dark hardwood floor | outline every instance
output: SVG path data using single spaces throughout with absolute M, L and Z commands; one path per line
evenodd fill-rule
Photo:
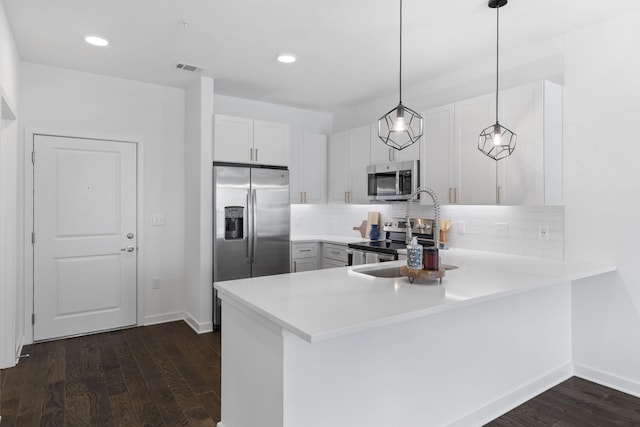
M 539 395 L 490 423 L 486 426 L 493 427 L 521 426 L 532 427 L 552 426 L 557 427 L 581 427 L 640 426 L 640 398 L 635 397 L 576 377 L 573 377 Z
M 25 346 L 23 353 L 30 353 L 16 367 L 3 370 L 1 374 L 1 426 L 29 427 L 34 426 L 173 426 L 185 425 L 214 427 L 220 418 L 220 333 L 213 333 L 198 335 L 181 321 L 152 326 L 136 328 Z
M 15 367 L 1 371 L 0 405 L 2 416 L 0 427 L 63 426 L 215 426 L 220 417 L 220 333 L 197 335 L 182 321 L 36 344 L 25 347 L 24 352 L 31 354 Z M 640 399 L 575 377 L 547 391 L 490 423 L 489 427 L 522 426 L 587 427 L 640 426 Z

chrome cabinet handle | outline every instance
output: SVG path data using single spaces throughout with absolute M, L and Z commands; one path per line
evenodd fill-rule
M 344 195 L 344 202 L 347 203 L 348 203 L 348 192 L 345 192 Z
M 127 252 L 132 252 L 136 249 L 132 246 L 127 246 L 129 247 L 123 248 L 120 250 L 124 252 L 126 251 Z
M 258 150 L 256 147 L 255 152 L 255 160 L 257 163 L 258 159 Z
M 452 200 L 452 192 L 453 188 L 449 187 L 448 194 L 448 199 L 450 204 L 453 203 Z
M 496 189 L 496 204 L 502 204 L 501 197 L 500 198 L 501 190 L 501 186 L 497 186 Z
M 306 205 L 307 201 L 307 194 L 308 193 L 304 192 L 304 202 Z
M 311 249 L 302 249 L 300 250 L 298 251 L 300 252 L 311 252 Z
M 295 261 L 293 261 L 293 265 L 294 267 L 293 272 L 297 272 L 297 262 Z
M 253 148 L 250 148 L 250 161 L 253 161 Z
M 389 148 L 389 161 L 393 161 L 393 149 L 391 148 Z

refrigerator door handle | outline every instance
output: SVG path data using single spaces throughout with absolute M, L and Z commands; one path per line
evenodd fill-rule
M 247 256 L 246 254 L 247 263 L 250 264 L 252 263 L 253 249 L 253 236 L 252 238 L 254 232 L 253 228 L 253 224 L 248 217 L 247 220 L 247 225 L 248 233 L 246 237 L 247 243 Z M 251 190 L 247 190 L 247 210 L 249 214 L 248 216 L 251 216 L 252 208 L 252 197 Z
M 253 241 L 252 246 L 251 262 L 256 264 L 257 240 L 257 229 L 256 225 L 257 221 L 257 194 L 255 189 L 252 190 L 252 200 L 251 209 L 252 227 L 251 236 Z

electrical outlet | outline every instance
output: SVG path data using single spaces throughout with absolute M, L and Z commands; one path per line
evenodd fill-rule
M 538 232 L 538 238 L 541 240 L 549 240 L 550 238 L 549 226 L 547 225 L 539 225 Z
M 151 285 L 152 289 L 159 289 L 160 287 L 160 277 L 152 277 L 151 281 Z
M 457 224 L 457 232 L 459 235 L 463 235 L 466 234 L 466 225 L 464 221 L 458 221 Z
M 509 236 L 509 224 L 507 223 L 495 223 L 496 229 L 496 237 L 499 238 L 508 238 Z

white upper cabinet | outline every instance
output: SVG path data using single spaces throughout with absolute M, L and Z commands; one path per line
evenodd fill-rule
M 329 201 L 339 203 L 368 203 L 367 190 L 367 178 L 366 169 L 370 162 L 370 125 L 332 134 L 329 139 L 328 162 Z
M 482 130 L 495 122 L 495 94 L 483 96 L 460 102 L 455 104 L 455 137 L 454 172 L 455 182 L 454 191 L 457 203 L 479 205 L 496 204 L 496 162 L 478 150 L 478 138 Z
M 517 134 L 517 145 L 512 155 L 497 162 L 478 150 L 478 137 L 481 131 L 495 122 L 495 93 L 428 110 L 423 113 L 425 120 L 424 148 L 421 157 L 423 176 L 422 184 L 434 189 L 441 203 L 460 204 L 557 205 L 562 203 L 562 86 L 550 82 L 542 81 L 502 91 L 499 96 L 500 108 L 500 123 Z
M 371 134 L 370 138 L 371 142 L 371 164 L 382 164 L 397 161 L 403 161 L 420 160 L 420 152 L 421 140 L 402 150 L 397 150 L 386 145 L 382 141 L 378 136 L 378 127 L 377 122 L 371 125 Z
M 322 134 L 304 133 L 298 143 L 292 145 L 291 186 L 291 203 L 326 203 L 327 198 L 326 194 L 327 172 L 327 136 Z
M 542 81 L 506 90 L 500 96 L 500 122 L 517 134 L 516 148 L 511 156 L 499 161 L 498 178 L 501 203 L 511 205 L 561 205 L 563 198 L 562 157 L 562 86 L 548 81 Z
M 252 163 L 269 165 L 288 166 L 290 157 L 290 126 L 286 124 L 254 120 L 223 115 L 215 115 L 213 156 L 215 161 L 220 161 L 240 163 Z
M 420 178 L 421 185 L 431 188 L 436 194 L 441 204 L 451 204 L 455 202 L 454 156 L 455 114 L 454 103 L 445 106 L 431 109 L 422 113 L 424 120 L 424 134 L 422 146 L 421 165 L 422 174 Z M 432 204 L 431 199 L 422 197 L 421 202 L 427 204 Z
M 250 160 L 250 151 L 253 147 L 253 121 L 249 119 L 243 118 L 220 115 L 215 115 L 214 126 L 214 141 L 213 156 L 215 161 L 221 161 L 239 163 L 248 163 Z
M 290 154 L 290 126 L 286 124 L 262 121 L 254 120 L 254 139 L 253 143 L 254 155 L 253 161 L 259 164 L 288 166 Z
M 370 126 L 363 126 L 351 130 L 350 153 L 349 152 L 350 162 L 350 178 L 351 185 L 349 199 L 349 203 L 368 203 L 368 189 L 367 168 L 370 164 Z

